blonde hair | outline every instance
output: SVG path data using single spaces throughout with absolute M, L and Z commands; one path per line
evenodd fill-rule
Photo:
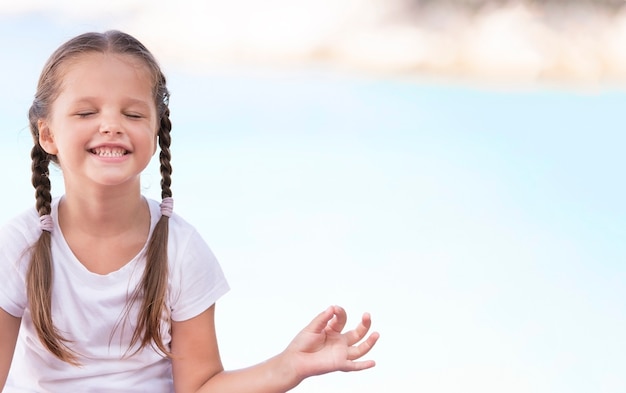
M 86 33 L 69 40 L 58 48 L 47 61 L 40 76 L 35 97 L 29 111 L 29 119 L 34 145 L 31 151 L 32 165 L 32 183 L 35 189 L 36 207 L 40 217 L 51 214 L 51 186 L 49 178 L 49 162 L 58 163 L 57 157 L 46 152 L 39 143 L 38 120 L 48 118 L 52 104 L 58 95 L 63 75 L 63 65 L 69 60 L 75 59 L 83 54 L 94 52 L 123 54 L 132 56 L 144 62 L 153 78 L 153 94 L 159 119 L 158 140 L 160 150 L 161 198 L 171 198 L 172 194 L 170 187 L 172 168 L 170 163 L 171 123 L 169 117 L 169 92 L 166 86 L 166 80 L 156 60 L 144 45 L 132 36 L 118 31 L 108 31 L 104 33 Z M 146 266 L 141 282 L 130 298 L 127 307 L 141 300 L 141 305 L 137 323 L 131 339 L 130 348 L 139 343 L 138 351 L 149 345 L 166 355 L 171 355 L 162 340 L 160 323 L 166 309 L 165 303 L 168 277 L 167 247 L 168 241 L 168 215 L 162 215 L 154 229 L 148 245 Z M 59 359 L 74 365 L 79 365 L 78 355 L 68 346 L 69 342 L 54 326 L 51 313 L 52 277 L 51 233 L 43 229 L 39 238 L 32 246 L 26 281 L 28 301 L 35 329 L 44 347 Z

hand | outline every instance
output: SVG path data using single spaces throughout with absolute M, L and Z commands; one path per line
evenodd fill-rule
M 290 359 L 290 363 L 299 379 L 335 371 L 359 371 L 375 366 L 374 360 L 356 361 L 368 353 L 378 340 L 379 334 L 375 332 L 371 334 L 363 341 L 371 325 L 371 319 L 368 313 L 364 314 L 360 323 L 355 329 L 342 333 L 347 321 L 347 316 L 345 310 L 338 306 L 332 306 L 318 315 L 314 320 L 297 335 L 287 348 L 284 353 Z

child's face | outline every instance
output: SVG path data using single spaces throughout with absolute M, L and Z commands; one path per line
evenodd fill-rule
M 48 118 L 39 120 L 40 142 L 46 152 L 57 156 L 64 175 L 66 189 L 73 186 L 79 189 L 90 184 L 105 186 L 138 185 L 140 174 L 148 164 L 156 149 L 157 123 L 157 113 L 152 93 L 152 81 L 147 66 L 137 59 L 128 55 L 92 53 L 86 53 L 65 64 L 61 70 L 60 93 L 54 101 Z

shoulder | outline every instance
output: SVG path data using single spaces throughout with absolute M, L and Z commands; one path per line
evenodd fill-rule
M 179 215 L 174 211 L 169 219 L 169 244 L 173 243 L 178 244 L 186 239 L 188 240 L 191 237 L 199 236 L 195 227 Z M 150 209 L 151 217 L 151 225 L 153 228 L 161 217 L 160 205 L 160 201 L 147 198 Z
M 168 251 L 170 258 L 170 264 L 175 265 L 184 261 L 186 265 L 190 263 L 190 259 L 192 260 L 196 258 L 214 260 L 214 256 L 208 245 L 195 226 L 188 222 L 174 211 L 169 219 L 168 226 Z M 152 221 L 152 229 L 161 217 L 160 206 L 160 202 L 152 199 L 147 199 L 150 206 Z
M 3 224 L 0 228 L 0 248 L 4 249 L 8 247 L 13 248 L 18 245 L 27 246 L 36 241 L 41 232 L 39 224 L 39 217 L 36 209 L 33 207 L 22 212 Z
M 172 319 L 176 321 L 186 320 L 198 315 L 212 305 L 220 297 L 228 291 L 229 287 L 219 262 L 200 233 L 195 227 L 180 216 L 174 211 L 169 219 L 168 240 L 169 287 L 169 301 Z M 161 218 L 160 202 L 153 200 L 149 200 L 153 225 Z

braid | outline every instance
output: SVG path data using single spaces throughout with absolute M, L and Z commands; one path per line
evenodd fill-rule
M 47 152 L 44 151 L 38 143 L 36 143 L 31 150 L 32 167 L 32 175 L 31 180 L 32 184 L 35 189 L 36 205 L 36 209 L 40 216 L 50 214 L 51 210 L 51 184 L 49 178 L 49 167 L 50 159 Z
M 172 169 L 170 161 L 171 161 L 171 154 L 170 150 L 171 138 L 170 133 L 172 125 L 169 116 L 169 108 L 166 106 L 160 122 L 159 136 L 158 137 L 160 149 L 159 160 L 160 158 L 161 185 L 162 190 L 161 194 L 161 198 L 172 197 L 172 193 L 170 188 L 171 184 L 171 179 Z
M 131 340 L 131 347 L 137 343 L 141 343 L 139 349 L 149 344 L 167 356 L 172 356 L 162 340 L 161 322 L 166 312 L 166 297 L 168 286 L 168 249 L 169 227 L 169 215 L 162 214 L 154 229 L 148 245 L 146 266 L 140 287 L 140 291 L 135 291 L 129 304 L 133 303 L 143 296 L 142 303 L 138 318 L 138 323 Z M 171 124 L 166 98 L 164 99 L 158 134 L 158 140 L 160 148 L 160 163 L 162 198 L 171 198 L 172 194 L 170 187 L 172 168 L 170 162 L 171 158 L 170 147 L 171 140 L 170 136 Z
M 45 348 L 58 358 L 74 365 L 78 364 L 76 356 L 67 346 L 66 341 L 54 326 L 52 316 L 52 279 L 51 232 L 43 230 L 38 240 L 33 244 L 31 256 L 26 279 L 28 301 L 31 311 L 31 317 L 38 336 Z M 37 141 L 31 151 L 32 165 L 32 184 L 35 188 L 36 202 L 36 208 L 40 216 L 49 215 L 51 211 L 51 187 L 49 177 L 49 167 L 50 157 L 48 153 L 43 150 Z

